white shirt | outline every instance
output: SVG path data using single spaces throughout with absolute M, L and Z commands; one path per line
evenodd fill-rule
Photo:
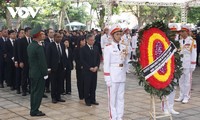
M 28 43 L 31 43 L 32 41 L 30 37 L 25 36 L 27 40 Z
M 92 46 L 88 44 L 87 44 L 91 51 L 91 48 L 94 49 L 93 46 Z
M 69 55 L 68 50 L 67 48 L 65 49 L 66 55 L 68 58 L 68 53 Z
M 14 40 L 10 38 L 10 43 L 11 41 L 12 46 L 14 46 Z
M 54 42 L 54 39 L 49 37 L 48 37 L 50 41 L 50 42 Z
M 2 36 L 2 37 L 5 43 L 6 39 L 6 38 Z

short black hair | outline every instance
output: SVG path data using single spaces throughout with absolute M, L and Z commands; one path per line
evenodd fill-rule
M 50 30 L 54 30 L 52 28 L 48 28 L 50 29 L 47 29 L 47 33 L 49 33 Z
M 10 34 L 16 32 L 13 30 L 9 30 L 8 33 L 9 36 Z
M 91 34 L 93 33 L 88 33 L 86 36 L 86 40 L 87 40 L 95 35 Z
M 23 30 L 26 32 L 27 32 L 32 29 L 29 27 L 27 27 Z

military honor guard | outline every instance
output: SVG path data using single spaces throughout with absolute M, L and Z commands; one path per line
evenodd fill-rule
M 183 56 L 181 60 L 182 61 L 183 73 L 179 81 L 180 93 L 179 98 L 174 100 L 180 102 L 181 102 L 185 104 L 188 103 L 189 100 L 191 96 L 191 88 L 192 82 L 191 80 L 192 76 L 192 72 L 195 70 L 196 66 L 196 56 L 197 58 L 196 42 L 193 38 L 189 36 L 190 31 L 190 27 L 186 25 L 182 25 L 181 28 L 180 34 L 182 38 L 183 39 L 179 40 L 180 44 L 180 49 L 181 47 L 180 54 L 183 55 Z
M 171 92 L 167 97 L 166 95 L 166 100 L 164 104 L 163 109 L 165 114 L 170 114 L 168 113 L 176 115 L 180 113 L 174 110 L 174 103 L 176 90 L 176 86 L 172 92 L 171 90 Z M 173 35 L 171 39 L 176 40 L 177 40 L 178 25 L 175 23 L 171 23 L 169 26 L 171 32 L 173 32 Z M 178 81 L 176 80 L 175 80 L 176 82 Z
M 104 51 L 104 47 L 108 44 L 112 42 L 109 36 L 109 28 L 107 27 L 105 27 L 103 31 L 104 33 L 101 37 L 101 43 L 102 55 Z
M 108 103 L 110 118 L 112 120 L 121 120 L 123 119 L 124 111 L 124 95 L 125 89 L 126 73 L 128 66 L 128 47 L 120 42 L 122 37 L 122 30 L 120 26 L 118 25 L 113 25 L 110 30 L 110 35 L 111 35 L 113 40 L 112 41 L 111 43 L 106 45 L 104 51 L 107 51 L 105 52 L 104 53 L 104 76 L 108 90 Z
M 130 62 L 132 51 L 131 44 L 131 37 L 130 32 L 131 32 L 129 28 L 125 28 L 124 31 L 124 35 L 122 36 L 122 40 L 120 42 L 125 45 L 128 49 L 128 56 Z M 130 65 L 131 67 L 130 63 L 126 72 L 129 73 L 130 73 Z
M 32 43 L 29 44 L 27 48 L 28 59 L 29 67 L 29 75 L 31 82 L 31 95 L 30 104 L 31 108 L 30 113 L 31 116 L 44 116 L 45 114 L 41 111 L 39 111 L 39 108 L 41 103 L 45 88 L 45 79 L 47 79 L 48 78 L 47 65 L 44 50 L 41 43 L 42 38 L 41 25 L 40 27 L 39 25 L 35 27 L 31 33 L 33 35 L 33 39 Z

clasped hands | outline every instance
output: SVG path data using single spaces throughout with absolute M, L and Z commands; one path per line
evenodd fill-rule
M 97 72 L 98 68 L 97 66 L 95 67 L 91 67 L 90 70 L 92 72 Z

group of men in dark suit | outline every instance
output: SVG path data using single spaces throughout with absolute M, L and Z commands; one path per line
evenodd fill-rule
M 82 74 L 77 75 L 77 85 L 79 89 L 79 96 L 80 100 L 85 99 L 86 106 L 91 106 L 91 104 L 99 105 L 96 101 L 96 94 L 95 94 L 97 83 L 97 72 L 99 67 L 100 61 L 100 54 L 98 47 L 96 47 L 95 36 L 92 34 L 85 35 L 90 32 L 81 31 L 77 32 L 59 31 L 55 31 L 50 28 L 43 32 L 46 34 L 42 37 L 40 37 L 41 44 L 43 48 L 46 62 L 47 65 L 48 77 L 45 81 L 45 89 L 46 93 L 51 92 L 52 103 L 65 102 L 65 100 L 61 98 L 61 95 L 71 94 L 71 70 L 73 70 L 73 64 L 74 58 L 79 58 L 76 61 L 76 66 L 77 74 L 81 71 Z M 1 30 L 0 39 L 0 88 L 3 88 L 5 84 L 11 88 L 11 90 L 16 90 L 19 95 L 22 91 L 22 96 L 26 96 L 28 92 L 31 93 L 32 88 L 30 87 L 35 85 L 33 81 L 34 77 L 30 78 L 31 74 L 29 70 L 31 69 L 29 65 L 34 64 L 29 60 L 29 56 L 27 50 L 29 45 L 34 42 L 33 37 L 31 34 L 32 29 L 29 27 L 24 28 L 17 31 L 13 30 L 9 30 L 5 28 Z M 85 41 L 86 38 L 87 43 L 83 48 L 83 46 L 77 51 L 75 50 L 80 42 L 81 41 Z M 80 84 L 80 79 L 83 79 L 81 84 Z M 35 112 L 30 113 L 34 116 Z M 44 98 L 45 94 L 42 93 Z
M 17 89 L 17 94 L 20 94 L 20 86 L 22 86 L 22 95 L 25 96 L 26 96 L 26 92 L 30 92 L 30 88 L 27 88 L 28 84 L 30 84 L 28 74 L 29 69 L 28 67 L 28 63 L 27 48 L 28 44 L 32 42 L 30 35 L 31 28 L 27 27 L 27 28 L 19 30 L 18 35 L 17 34 L 16 32 L 17 31 L 5 29 L 7 28 L 2 29 L 2 36 L 0 39 L 0 47 L 1 51 L 0 58 L 2 59 L 0 64 L 1 68 L 0 76 L 1 82 L 0 87 L 3 88 L 4 86 L 4 80 L 6 80 L 7 86 L 11 86 L 11 90 L 13 90 Z M 25 35 L 23 35 L 23 34 L 25 30 Z

